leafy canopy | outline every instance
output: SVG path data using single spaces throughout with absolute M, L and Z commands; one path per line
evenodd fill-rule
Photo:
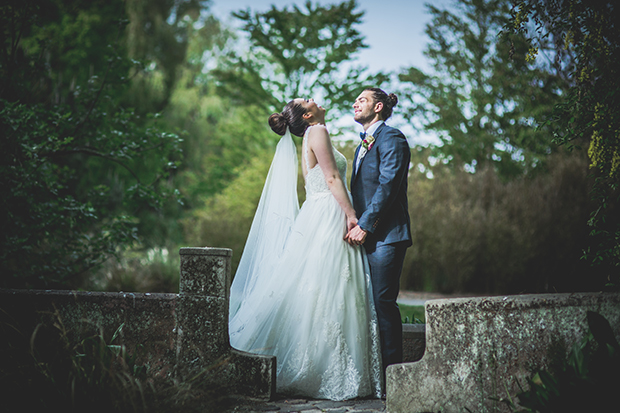
M 546 121 L 545 126 L 552 132 L 553 142 L 572 148 L 586 147 L 596 181 L 591 195 L 596 205 L 589 221 L 597 246 L 586 251 L 585 257 L 608 273 L 611 284 L 618 283 L 618 270 L 620 266 L 620 170 L 620 9 L 615 1 L 561 0 L 547 1 L 539 0 L 516 1 L 510 20 L 504 28 L 509 40 L 517 36 L 526 38 L 530 55 L 540 55 L 541 45 L 550 38 L 556 38 L 556 56 L 570 55 L 573 59 L 557 59 L 561 71 L 572 80 L 571 87 L 562 97 Z
M 178 136 L 159 128 L 156 115 L 139 116 L 127 104 L 126 97 L 132 74 L 149 65 L 130 59 L 127 35 L 127 6 L 136 5 L 139 1 L 56 1 L 9 2 L 0 13 L 2 32 L 0 62 L 0 128 L 5 135 L 0 143 L 0 172 L 3 177 L 0 193 L 1 236 L 0 257 L 1 285 L 5 287 L 79 287 L 82 275 L 111 255 L 139 240 L 142 216 L 158 212 L 164 200 L 175 198 L 175 189 L 167 183 L 180 159 Z M 180 13 L 184 2 L 168 3 L 168 13 Z
M 363 37 L 356 27 L 362 22 L 363 12 L 356 11 L 357 5 L 356 0 L 351 0 L 325 6 L 306 1 L 304 10 L 296 5 L 279 9 L 274 6 L 266 12 L 239 11 L 233 15 L 242 21 L 244 30 L 249 36 L 251 50 L 244 53 L 229 49 L 225 61 L 215 72 L 225 93 L 245 104 L 257 104 L 271 111 L 281 109 L 285 103 L 297 97 L 312 97 L 323 102 L 333 112 L 328 112 L 332 118 L 349 108 L 359 90 L 368 84 L 378 85 L 387 80 L 387 76 L 381 73 L 369 75 L 366 67 L 353 65 L 352 60 L 356 53 L 367 46 L 363 41 Z
M 510 18 L 510 2 L 506 0 L 462 0 L 455 4 L 456 11 L 444 10 L 428 5 L 433 20 L 426 28 L 430 41 L 425 53 L 432 63 L 434 74 L 427 74 L 414 67 L 402 72 L 398 77 L 405 87 L 402 101 L 409 119 L 421 119 L 421 127 L 438 135 L 441 141 L 433 154 L 447 164 L 473 171 L 488 166 L 494 167 L 504 179 L 522 175 L 535 168 L 555 149 L 545 137 L 548 132 L 546 128 L 535 129 L 541 116 L 550 112 L 567 86 L 565 80 L 552 70 L 534 65 L 521 52 L 527 47 L 523 39 L 515 39 L 512 45 L 496 35 Z

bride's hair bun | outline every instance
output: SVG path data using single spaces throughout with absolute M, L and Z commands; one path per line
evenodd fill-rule
M 288 123 L 285 117 L 280 113 L 274 113 L 269 117 L 268 121 L 271 128 L 277 135 L 283 136 L 286 132 L 286 128 Z
M 393 93 L 390 93 L 387 97 L 387 104 L 392 108 L 397 105 L 398 101 L 398 100 L 397 96 Z
M 290 133 L 301 138 L 310 124 L 307 121 L 304 117 L 306 110 L 303 105 L 298 102 L 296 104 L 295 100 L 291 100 L 284 108 L 281 113 L 274 113 L 269 117 L 268 121 L 271 128 L 278 135 L 283 136 L 286 132 L 287 126 L 290 130 Z

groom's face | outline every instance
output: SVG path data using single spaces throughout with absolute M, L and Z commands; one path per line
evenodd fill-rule
M 357 98 L 353 106 L 354 112 L 354 120 L 359 123 L 363 125 L 372 123 L 379 115 L 381 108 L 378 108 L 381 104 L 374 101 L 371 91 L 363 91 Z

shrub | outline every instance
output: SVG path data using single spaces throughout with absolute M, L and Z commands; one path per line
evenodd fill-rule
M 604 282 L 602 273 L 596 272 L 580 259 L 589 242 L 587 222 L 589 211 L 588 192 L 590 188 L 586 158 L 577 154 L 565 153 L 548 157 L 547 171 L 503 182 L 491 168 L 472 173 L 454 171 L 438 166 L 433 169 L 434 177 L 430 180 L 419 174 L 410 178 L 409 198 L 413 237 L 413 245 L 407 253 L 401 284 L 404 289 L 446 292 L 513 293 L 600 289 Z

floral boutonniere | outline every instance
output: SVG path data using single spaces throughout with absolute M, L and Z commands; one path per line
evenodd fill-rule
M 375 139 L 372 135 L 368 135 L 363 139 L 362 144 L 362 146 L 368 151 L 371 149 L 375 141 Z

